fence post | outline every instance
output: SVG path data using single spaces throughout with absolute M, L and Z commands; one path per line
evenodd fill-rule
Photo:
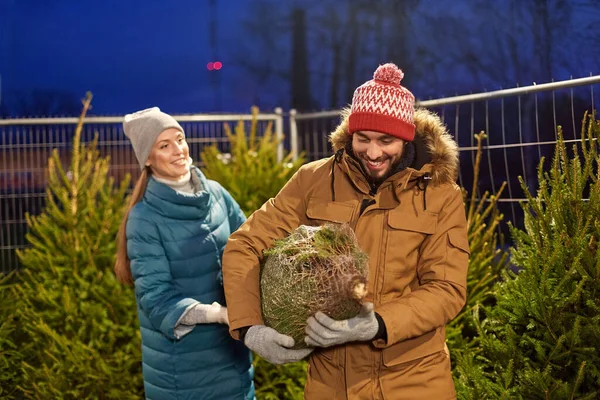
M 275 120 L 275 132 L 276 136 L 279 141 L 277 152 L 277 159 L 279 163 L 283 160 L 284 146 L 283 139 L 284 141 L 283 128 L 283 112 L 281 107 L 277 107 L 273 110 L 277 116 Z
M 290 109 L 289 115 L 290 131 L 290 144 L 292 156 L 294 161 L 296 161 L 298 157 L 298 136 L 296 116 L 297 113 L 296 109 Z

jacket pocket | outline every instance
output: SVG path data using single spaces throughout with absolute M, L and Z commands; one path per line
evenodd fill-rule
M 407 393 L 405 398 L 418 399 L 435 399 L 443 400 L 456 399 L 456 395 L 451 372 L 451 365 L 450 360 L 444 351 L 439 351 L 417 359 L 393 366 L 380 373 L 379 378 L 384 400 L 398 399 L 398 393 Z
M 448 238 L 450 245 L 470 255 L 470 248 L 467 236 L 463 233 L 465 232 L 456 229 L 448 231 Z
M 445 342 L 445 328 L 439 328 L 420 336 L 400 342 L 383 349 L 383 364 L 387 367 L 394 367 L 426 356 L 444 350 Z
M 308 202 L 306 214 L 309 220 L 315 222 L 315 225 L 320 225 L 326 222 L 342 223 L 346 223 L 350 222 L 355 208 L 355 204 L 336 202 L 327 201 L 319 199 L 311 198 Z
M 467 284 L 466 280 L 470 253 L 470 249 L 466 232 L 464 229 L 452 229 L 447 232 L 447 235 L 445 273 L 445 280 L 455 283 L 465 288 Z
M 438 215 L 435 213 L 424 211 L 418 214 L 410 212 L 396 211 L 390 211 L 388 217 L 388 225 L 393 229 L 428 234 L 432 234 L 436 231 Z
M 414 275 L 418 263 L 419 253 L 421 245 L 427 236 L 436 232 L 438 218 L 437 214 L 425 211 L 418 214 L 410 212 L 396 211 L 390 211 L 387 220 L 387 228 L 386 261 L 385 265 L 386 271 L 386 280 L 390 281 L 400 276 L 405 276 Z M 389 284 L 394 285 L 394 282 L 388 282 L 388 287 L 394 291 L 402 291 L 403 288 L 396 287 L 390 288 Z

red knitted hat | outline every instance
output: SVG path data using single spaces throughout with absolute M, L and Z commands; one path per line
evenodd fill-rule
M 354 93 L 349 120 L 349 133 L 352 134 L 358 131 L 374 131 L 391 135 L 407 141 L 412 141 L 415 135 L 414 116 L 414 95 L 400 84 L 404 74 L 394 63 L 387 63 L 378 67 L 374 74 L 373 79 L 358 87 Z

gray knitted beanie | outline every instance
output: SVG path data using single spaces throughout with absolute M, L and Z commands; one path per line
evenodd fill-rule
M 157 107 L 147 108 L 134 113 L 125 115 L 123 125 L 124 133 L 130 140 L 141 169 L 143 169 L 150 154 L 152 148 L 158 136 L 167 129 L 171 128 L 175 128 L 184 133 L 183 129 L 177 121 L 171 116 L 163 112 Z

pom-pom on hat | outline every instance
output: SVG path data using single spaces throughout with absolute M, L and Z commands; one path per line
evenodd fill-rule
M 358 131 L 375 131 L 391 135 L 407 141 L 412 141 L 415 135 L 414 116 L 414 95 L 400 84 L 404 74 L 394 63 L 387 63 L 378 67 L 374 74 L 373 79 L 358 87 L 354 93 L 349 120 L 349 133 L 352 134 Z

